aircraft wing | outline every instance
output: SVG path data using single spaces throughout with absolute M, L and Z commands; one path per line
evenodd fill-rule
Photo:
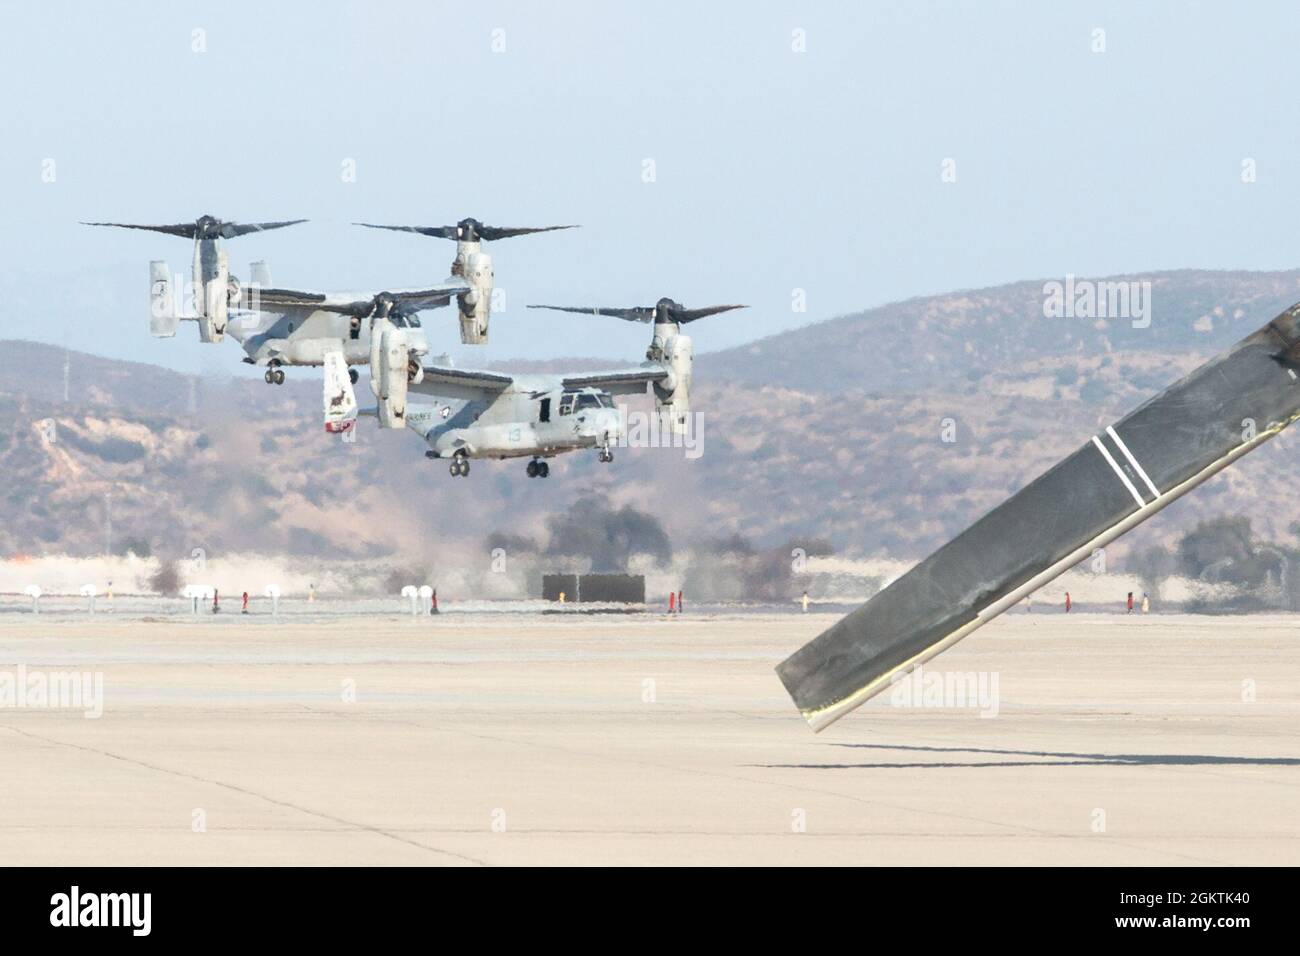
M 368 315 L 373 309 L 378 298 L 386 296 L 409 309 L 419 309 L 446 306 L 453 296 L 469 291 L 471 287 L 464 279 L 452 278 L 442 283 L 421 288 L 387 290 L 380 292 L 322 292 L 248 286 L 241 290 L 240 307 L 273 312 L 278 308 L 307 308 L 353 315 Z
M 642 365 L 620 369 L 571 374 L 563 377 L 563 387 L 568 388 L 592 387 L 601 389 L 611 394 L 644 394 L 648 383 L 659 382 L 668 377 L 668 371 L 664 366 L 654 363 L 646 363 Z
M 448 397 L 474 399 L 490 399 L 511 386 L 515 380 L 513 376 L 505 373 L 484 370 L 462 369 L 442 364 L 423 366 L 421 379 L 408 385 L 408 390 L 417 393 Z
M 1100 430 L 1071 454 L 781 663 L 776 670 L 793 700 L 814 730 L 820 730 L 1063 573 L 1300 418 L 1300 307 L 1299 303 L 1109 427 Z

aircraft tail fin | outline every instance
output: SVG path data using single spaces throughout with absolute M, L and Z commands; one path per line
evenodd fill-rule
M 325 430 L 330 433 L 345 433 L 355 426 L 358 410 L 355 394 L 342 350 L 331 350 L 324 354 L 323 405 Z
M 150 331 L 154 337 L 173 337 L 177 331 L 179 316 L 176 308 L 174 288 L 168 264 L 164 261 L 150 261 L 151 300 Z

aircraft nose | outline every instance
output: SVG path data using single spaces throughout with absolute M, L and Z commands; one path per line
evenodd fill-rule
M 620 427 L 619 417 L 617 412 L 607 409 L 589 410 L 585 415 L 579 427 L 580 433 L 585 437 L 601 438 L 607 435 L 612 439 L 619 435 Z

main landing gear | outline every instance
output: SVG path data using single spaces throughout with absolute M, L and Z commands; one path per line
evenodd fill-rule
M 613 451 L 607 443 L 600 451 L 598 455 L 598 460 L 603 463 L 611 463 L 614 459 Z
M 529 478 L 539 477 L 544 478 L 549 477 L 549 466 L 547 462 L 538 459 L 534 459 L 527 464 L 526 473 Z
M 268 384 L 282 385 L 285 381 L 285 374 L 278 361 L 272 361 L 264 376 L 264 380 Z
M 450 474 L 455 477 L 465 477 L 469 475 L 470 471 L 470 462 L 467 456 L 462 452 L 457 452 L 453 457 L 450 466 Z

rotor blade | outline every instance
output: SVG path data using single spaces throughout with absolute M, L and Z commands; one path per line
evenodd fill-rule
M 646 323 L 653 321 L 655 313 L 653 308 L 636 307 L 632 308 L 601 308 L 579 307 L 565 307 L 539 304 L 526 306 L 531 309 L 545 309 L 580 314 L 615 317 L 629 321 L 636 321 Z
M 110 222 L 82 222 L 82 224 L 92 226 L 102 226 L 152 231 L 180 237 L 193 239 L 197 230 L 196 222 L 168 225 L 145 225 Z
M 688 323 L 712 315 L 732 310 L 746 308 L 746 305 L 723 305 L 696 309 L 670 309 L 669 314 L 676 321 L 680 323 Z
M 924 663 L 1258 446 L 1300 417 L 1300 393 L 1294 373 L 1275 357 L 1300 355 L 1300 303 L 1205 364 L 1092 439 L 784 661 L 776 670 L 804 718 L 818 731 L 888 687 L 899 676 Z M 1258 429 L 1243 430 L 1242 421 L 1259 422 Z
M 503 227 L 481 226 L 477 229 L 479 237 L 483 240 L 490 241 L 531 234 L 570 229 L 580 227 L 576 225 L 560 225 L 545 227 L 519 227 L 515 228 Z
M 353 222 L 354 225 L 370 228 L 412 233 L 433 237 L 452 239 L 457 238 L 457 226 L 434 226 L 430 227 L 420 226 L 400 226 Z
M 306 222 L 306 218 L 297 220 L 264 222 L 258 223 L 223 223 L 220 230 L 222 237 L 228 239 L 252 233 L 277 229 Z

